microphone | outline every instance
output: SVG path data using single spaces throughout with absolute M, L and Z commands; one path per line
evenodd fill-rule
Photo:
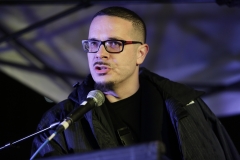
M 31 160 L 35 157 L 42 148 L 50 141 L 59 133 L 65 130 L 74 122 L 75 122 L 81 118 L 82 118 L 85 113 L 97 106 L 101 106 L 104 102 L 105 101 L 105 97 L 103 93 L 101 91 L 97 90 L 93 90 L 92 92 L 91 90 L 87 96 L 87 99 L 81 103 L 81 105 L 71 112 L 70 113 L 64 120 L 63 122 L 59 124 L 54 133 L 52 133 L 38 149 L 32 156 L 30 159 Z
M 94 91 L 90 91 L 88 95 L 86 100 L 82 102 L 80 106 L 68 114 L 68 115 L 64 120 L 63 122 L 59 124 L 60 125 L 56 128 L 56 132 L 54 133 L 59 133 L 68 128 L 72 123 L 77 121 L 78 120 L 83 117 L 83 115 L 89 111 L 90 110 L 97 106 L 97 107 L 101 106 L 104 102 L 105 101 L 105 97 L 103 93 L 101 91 L 97 90 L 92 90 Z

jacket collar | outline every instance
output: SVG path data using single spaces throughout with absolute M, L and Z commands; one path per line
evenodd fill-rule
M 94 83 L 95 83 L 90 73 L 81 83 L 82 84 L 76 83 L 78 84 L 74 85 L 74 90 L 70 93 L 71 94 L 67 97 L 76 103 L 80 104 L 86 99 L 89 92 L 94 89 Z

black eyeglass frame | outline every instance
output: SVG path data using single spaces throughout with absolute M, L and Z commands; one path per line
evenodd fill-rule
M 82 40 L 82 43 L 84 51 L 88 52 L 89 53 L 96 53 L 98 52 L 101 45 L 103 45 L 105 49 L 108 53 L 119 53 L 123 51 L 124 50 L 124 46 L 130 44 L 141 44 L 141 45 L 144 43 L 137 41 L 132 41 L 118 40 L 108 40 L 104 41 L 92 40 Z M 115 52 L 111 52 L 106 49 L 105 43 L 109 41 L 118 41 L 122 42 L 122 44 L 123 46 L 121 51 Z M 93 52 L 89 52 L 89 50 L 85 50 L 84 47 L 84 43 L 90 41 L 101 42 L 99 46 L 98 47 L 97 51 Z

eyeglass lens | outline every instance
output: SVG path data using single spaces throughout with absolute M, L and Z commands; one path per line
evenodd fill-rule
M 107 51 L 113 53 L 121 52 L 123 48 L 123 42 L 121 41 L 113 40 L 109 40 L 101 42 L 102 41 L 86 40 L 88 41 L 84 41 L 83 44 L 84 50 L 86 50 L 91 53 L 94 53 L 98 51 L 100 47 L 101 44 L 103 44 L 106 50 Z

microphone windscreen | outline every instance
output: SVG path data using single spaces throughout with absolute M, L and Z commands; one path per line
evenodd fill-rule
M 99 90 L 93 90 L 89 92 L 87 96 L 87 98 L 93 98 L 95 102 L 97 107 L 101 106 L 104 102 L 105 101 L 105 97 L 103 93 Z

